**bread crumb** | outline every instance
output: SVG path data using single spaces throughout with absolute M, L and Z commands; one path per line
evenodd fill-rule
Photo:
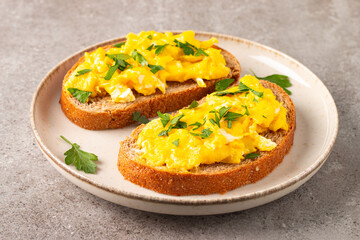
M 257 166 L 255 170 L 258 171 L 259 171 L 259 167 Z

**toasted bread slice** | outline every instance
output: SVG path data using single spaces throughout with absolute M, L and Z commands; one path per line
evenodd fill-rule
M 207 165 L 203 164 L 196 170 L 188 172 L 180 172 L 170 171 L 165 167 L 151 167 L 137 161 L 141 153 L 139 147 L 136 143 L 139 134 L 145 125 L 141 125 L 133 131 L 132 135 L 120 143 L 120 148 L 118 158 L 118 168 L 124 178 L 138 185 L 161 193 L 173 195 L 204 195 L 214 193 L 224 193 L 249 183 L 254 183 L 268 175 L 277 165 L 281 163 L 284 157 L 289 151 L 293 143 L 294 133 L 296 126 L 295 113 L 295 109 L 290 97 L 286 94 L 284 90 L 277 85 L 267 81 L 260 81 L 265 88 L 271 89 L 279 102 L 283 102 L 283 106 L 287 109 L 287 122 L 289 127 L 288 131 L 283 130 L 279 130 L 275 132 L 269 132 L 261 134 L 277 143 L 277 147 L 268 152 L 260 152 L 260 156 L 254 159 L 247 159 L 238 164 L 233 164 L 219 163 Z
M 148 118 L 157 116 L 157 111 L 166 112 L 174 111 L 188 105 L 194 100 L 198 100 L 215 90 L 215 82 L 222 79 L 211 80 L 205 81 L 206 87 L 199 87 L 194 80 L 189 80 L 182 83 L 176 82 L 168 82 L 165 95 L 158 89 L 154 95 L 145 96 L 134 91 L 135 101 L 127 103 L 114 103 L 109 95 L 104 96 L 90 97 L 87 103 L 82 103 L 70 94 L 63 86 L 73 71 L 75 71 L 78 65 L 85 61 L 83 56 L 68 72 L 64 78 L 62 88 L 60 103 L 63 111 L 67 118 L 80 127 L 91 130 L 96 130 L 120 128 L 134 123 L 132 118 L 132 114 L 139 111 Z M 218 47 L 213 46 L 222 50 L 222 54 L 226 61 L 226 65 L 230 68 L 230 72 L 226 78 L 234 78 L 236 83 L 240 75 L 241 68 L 239 63 L 235 57 L 227 51 Z M 107 46 L 103 49 L 108 49 L 112 46 Z

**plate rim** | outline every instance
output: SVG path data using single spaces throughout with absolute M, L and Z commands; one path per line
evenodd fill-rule
M 40 92 L 49 78 L 56 72 L 58 68 L 71 59 L 87 51 L 90 51 L 98 47 L 115 43 L 126 39 L 126 36 L 122 36 L 91 45 L 67 57 L 50 70 L 41 81 L 36 90 L 31 101 L 30 114 L 30 121 L 33 134 L 38 145 L 42 152 L 46 155 L 48 160 L 51 160 L 58 166 L 69 174 L 85 183 L 104 191 L 127 198 L 155 203 L 163 203 L 179 205 L 215 205 L 247 201 L 251 199 L 257 199 L 283 190 L 291 186 L 304 179 L 314 171 L 320 168 L 330 154 L 335 143 L 338 132 L 339 119 L 336 104 L 330 92 L 324 83 L 308 68 L 303 64 L 282 52 L 262 44 L 242 38 L 219 33 L 199 31 L 194 31 L 196 35 L 200 35 L 208 37 L 215 37 L 219 39 L 224 39 L 233 41 L 251 46 L 257 47 L 270 52 L 284 58 L 290 62 L 294 63 L 303 69 L 308 71 L 312 76 L 317 81 L 323 86 L 329 97 L 330 103 L 334 108 L 335 115 L 335 127 L 330 134 L 330 143 L 322 153 L 316 160 L 314 164 L 305 169 L 298 175 L 286 181 L 264 190 L 254 192 L 254 193 L 231 197 L 232 198 L 202 199 L 186 199 L 180 198 L 172 199 L 168 199 L 156 196 L 145 196 L 141 194 L 125 191 L 106 186 L 82 175 L 74 169 L 69 168 L 47 148 L 46 144 L 42 140 L 37 130 L 35 120 L 35 114 L 36 103 Z M 179 33 L 184 31 L 170 31 L 174 33 Z

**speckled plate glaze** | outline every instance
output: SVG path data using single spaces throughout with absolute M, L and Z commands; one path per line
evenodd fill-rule
M 301 63 L 282 53 L 269 47 L 244 39 L 215 33 L 197 32 L 197 38 L 203 40 L 213 37 L 217 37 L 220 46 L 234 54 L 238 59 L 242 67 L 242 76 L 249 73 L 251 69 L 260 76 L 268 75 L 276 73 L 288 75 L 294 85 L 289 89 L 293 92 L 291 96 L 296 108 L 297 128 L 295 134 L 294 144 L 290 152 L 279 166 L 269 175 L 255 184 L 250 184 L 223 194 L 214 194 L 203 196 L 187 196 L 179 197 L 160 194 L 133 184 L 125 180 L 118 171 L 116 167 L 119 142 L 129 135 L 136 126 L 132 125 L 122 129 L 97 131 L 85 130 L 71 123 L 62 112 L 59 103 L 61 85 L 64 75 L 85 51 L 91 51 L 98 47 L 122 41 L 124 37 L 97 44 L 77 53 L 66 59 L 54 68 L 49 73 L 41 82 L 34 96 L 31 107 L 31 126 L 38 145 L 48 160 L 62 175 L 81 188 L 103 199 L 132 208 L 159 213 L 181 215 L 204 215 L 225 213 L 243 210 L 261 205 L 282 197 L 296 189 L 312 177 L 319 169 L 329 155 L 336 138 L 338 127 L 338 116 L 336 106 L 331 95 L 320 79 Z M 67 166 L 64 162 L 64 153 L 70 146 L 60 138 L 60 134 L 66 136 L 70 141 L 78 143 L 83 150 L 97 154 L 99 158 L 97 174 L 86 174 L 76 170 L 74 166 Z

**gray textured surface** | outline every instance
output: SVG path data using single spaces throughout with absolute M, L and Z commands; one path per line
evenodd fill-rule
M 279 239 L 360 239 L 360 150 L 359 146 L 360 112 L 360 1 L 335 0 L 331 1 L 218 1 L 138 1 L 105 1 L 98 5 L 95 1 L 19 1 L 5 0 L 0 2 L 0 49 L 0 118 L 1 122 L 0 135 L 1 139 L 0 152 L 0 239 L 66 239 L 72 238 L 117 239 L 123 238 L 154 239 L 189 239 L 230 238 L 249 239 L 256 238 Z M 340 118 L 339 134 L 333 151 L 326 163 L 311 180 L 294 192 L 276 201 L 254 209 L 226 215 L 199 217 L 183 217 L 159 215 L 130 209 L 107 202 L 80 189 L 63 178 L 45 159 L 36 145 L 30 129 L 29 118 L 30 101 L 37 86 L 46 73 L 61 60 L 86 46 L 132 32 L 153 29 L 159 30 L 176 29 L 190 29 L 225 33 L 257 41 L 283 51 L 306 65 L 322 79 L 333 95 L 338 107 Z

